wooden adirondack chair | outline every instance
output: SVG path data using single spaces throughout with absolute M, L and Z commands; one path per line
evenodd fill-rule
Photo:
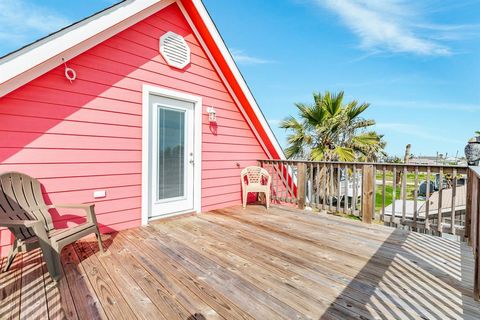
M 94 211 L 94 205 L 79 204 L 45 205 L 39 181 L 27 175 L 16 172 L 10 172 L 0 175 L 0 226 L 8 228 L 15 236 L 14 243 L 10 250 L 4 270 L 8 270 L 17 253 L 40 247 L 50 275 L 56 282 L 61 276 L 61 270 L 60 253 L 63 247 L 93 232 L 97 238 L 100 251 L 103 252 L 103 246 Z M 64 229 L 55 229 L 49 210 L 58 208 L 71 208 L 85 210 L 87 221 L 77 226 Z

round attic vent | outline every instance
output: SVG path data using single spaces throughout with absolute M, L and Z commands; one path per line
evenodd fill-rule
M 160 39 L 160 51 L 167 63 L 169 65 L 176 68 L 182 69 L 190 63 L 190 49 L 188 45 L 183 37 L 175 33 L 170 31 L 163 35 Z

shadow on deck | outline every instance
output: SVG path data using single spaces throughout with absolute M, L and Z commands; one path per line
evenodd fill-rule
M 251 206 L 246 210 L 236 207 L 152 224 L 147 227 L 132 229 L 104 237 L 108 253 L 100 256 L 94 239 L 86 239 L 64 249 L 62 259 L 65 275 L 57 285 L 53 285 L 38 251 L 18 256 L 9 272 L 0 274 L 0 319 L 26 318 L 31 319 L 193 319 L 290 319 L 301 318 L 324 319 L 478 319 L 480 315 L 479 304 L 472 299 L 473 275 L 473 259 L 470 249 L 462 244 L 444 239 L 381 226 L 375 226 L 321 214 L 308 213 L 285 207 L 274 207 L 267 211 L 263 207 Z
M 361 290 L 369 297 L 369 301 L 365 304 L 363 311 L 375 319 L 480 319 L 480 313 L 479 304 L 473 300 L 473 273 L 474 263 L 471 249 L 463 243 L 401 230 L 396 228 L 372 256 L 366 264 L 336 299 L 337 303 Z

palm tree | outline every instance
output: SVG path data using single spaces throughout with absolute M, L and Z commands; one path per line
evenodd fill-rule
M 478 136 L 480 136 L 480 129 L 479 131 L 475 131 L 475 134 Z
M 280 127 L 292 131 L 287 137 L 289 145 L 285 150 L 287 158 L 295 158 L 321 161 L 377 161 L 380 156 L 385 156 L 384 148 L 386 144 L 382 136 L 369 128 L 376 124 L 374 120 L 361 118 L 361 114 L 369 107 L 368 103 L 359 104 L 356 100 L 343 104 L 344 92 L 342 91 L 335 95 L 327 91 L 323 95 L 319 93 L 313 93 L 314 102 L 312 105 L 299 103 L 295 104 L 299 112 L 299 119 L 291 116 L 281 123 Z

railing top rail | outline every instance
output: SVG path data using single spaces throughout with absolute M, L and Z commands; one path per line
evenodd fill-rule
M 281 160 L 275 159 L 277 160 L 267 159 L 261 159 L 260 162 L 266 162 L 289 163 L 311 163 L 330 164 L 353 165 L 373 165 L 379 167 L 383 166 L 390 167 L 409 167 L 413 168 L 418 167 L 443 168 L 447 168 L 465 170 L 469 167 L 467 166 L 450 165 L 428 164 L 413 164 L 391 163 L 367 162 L 351 162 L 329 161 L 318 161 L 296 160 Z M 470 167 L 471 168 L 478 168 L 477 172 L 480 176 L 480 167 Z

